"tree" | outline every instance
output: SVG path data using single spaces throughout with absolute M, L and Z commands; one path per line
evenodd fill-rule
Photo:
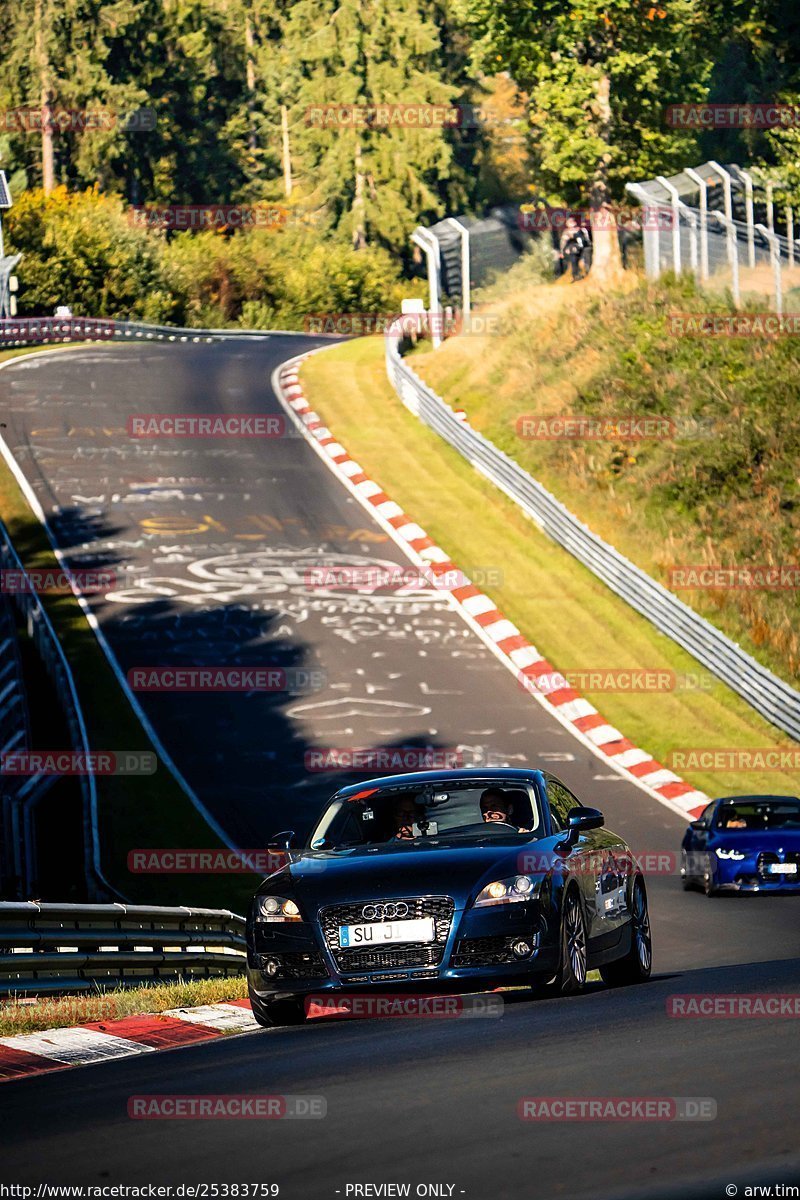
M 553 202 L 590 203 L 595 245 L 594 274 L 613 275 L 620 267 L 612 202 L 623 197 L 624 182 L 679 168 L 693 157 L 697 139 L 692 133 L 667 127 L 663 116 L 668 104 L 702 99 L 713 62 L 714 25 L 704 0 L 586 0 L 459 0 L 464 21 L 476 36 L 475 60 L 493 70 L 508 69 L 518 86 L 530 94 L 531 139 L 538 191 Z
M 441 7 L 418 0 L 399 6 L 381 0 L 297 0 L 289 10 L 282 53 L 295 65 L 289 79 L 292 94 L 282 99 L 290 102 L 290 136 L 294 178 L 308 204 L 327 213 L 334 228 L 345 234 L 357 248 L 375 240 L 394 249 L 405 245 L 410 230 L 422 220 L 442 215 L 448 203 L 457 203 L 466 193 L 446 124 L 424 126 L 340 121 L 326 106 L 453 106 L 459 95 L 459 82 L 445 82 L 441 65 L 444 43 Z M 313 115 L 327 110 L 328 120 Z

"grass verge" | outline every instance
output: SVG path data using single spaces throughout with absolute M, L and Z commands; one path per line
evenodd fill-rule
M 705 313 L 728 318 L 734 311 L 724 296 L 701 294 L 690 280 L 666 280 L 655 284 L 627 277 L 623 288 L 604 292 L 591 278 L 577 286 L 527 285 L 487 295 L 500 326 L 501 336 L 453 338 L 438 351 L 418 350 L 413 367 L 451 406 L 465 409 L 472 425 L 529 471 L 597 533 L 713 623 L 764 665 L 796 687 L 800 686 L 800 590 L 796 581 L 800 535 L 800 425 L 797 420 L 800 347 L 795 336 L 677 336 L 670 314 Z M 672 569 L 698 566 L 794 568 L 795 584 L 781 587 L 685 587 Z M 612 425 L 629 415 L 661 418 L 656 434 L 634 441 L 610 433 L 593 438 L 547 436 L 549 419 L 576 415 Z M 761 312 L 770 305 L 750 295 L 747 311 Z
M 222 845 L 167 768 L 160 762 L 154 776 L 96 776 L 103 870 L 110 883 L 132 902 L 219 906 L 243 913 L 259 879 L 254 875 L 158 875 L 130 873 L 127 856 L 132 850 L 154 848 L 216 849 Z M 92 749 L 152 751 L 151 743 L 125 696 L 74 595 L 43 595 L 42 600 L 72 668 L 84 714 Z M 32 512 L 11 471 L 0 458 L 0 513 L 22 562 L 27 568 L 59 569 L 47 534 Z M 12 351 L 2 357 L 14 357 L 21 352 Z M 40 840 L 47 830 L 40 828 Z
M 565 551 L 546 538 L 518 508 L 469 466 L 456 452 L 410 414 L 400 402 L 385 376 L 382 339 L 368 338 L 344 344 L 308 359 L 301 372 L 310 402 L 360 465 L 469 573 L 481 569 L 497 572 L 502 582 L 486 588 L 500 608 L 559 670 L 630 668 L 672 671 L 686 686 L 671 691 L 626 693 L 585 689 L 584 694 L 629 738 L 665 763 L 671 751 L 705 747 L 756 748 L 793 745 L 715 678 L 703 672 L 697 663 L 620 600 Z M 696 786 L 715 795 L 753 790 L 796 793 L 796 778 L 787 773 L 681 770 L 674 768 Z
M 0 1036 L 10 1036 L 58 1028 L 65 1028 L 90 1022 L 114 1020 L 135 1015 L 156 1014 L 171 1009 L 191 1007 L 247 997 L 246 978 L 238 977 L 196 980 L 170 984 L 156 984 L 133 988 L 54 998 L 37 998 L 34 1002 L 11 1000 L 0 1003 Z

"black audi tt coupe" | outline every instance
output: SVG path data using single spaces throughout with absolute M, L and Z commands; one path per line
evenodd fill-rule
M 247 919 L 249 992 L 255 1017 L 263 1026 L 303 1021 L 306 997 L 377 991 L 472 992 L 503 986 L 547 984 L 564 994 L 581 990 L 590 970 L 598 969 L 607 985 L 638 983 L 650 976 L 652 951 L 646 887 L 625 840 L 605 828 L 600 811 L 582 806 L 565 785 L 545 771 L 530 769 L 470 769 L 394 775 L 344 787 L 330 799 L 303 849 L 295 849 L 293 832 L 277 835 L 290 861 L 260 884 Z

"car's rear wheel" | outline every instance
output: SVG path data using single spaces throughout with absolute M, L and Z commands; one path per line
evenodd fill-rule
M 631 948 L 624 957 L 600 967 L 601 977 L 606 985 L 614 987 L 623 986 L 644 982 L 650 977 L 652 966 L 652 943 L 648 901 L 643 879 L 638 878 L 634 881 L 631 905 Z
M 286 998 L 270 1001 L 264 1001 L 249 987 L 249 996 L 253 1015 L 258 1024 L 265 1028 L 299 1025 L 304 1024 L 305 1018 L 302 999 Z
M 552 984 L 553 991 L 562 995 L 574 994 L 584 987 L 587 975 L 588 943 L 585 918 L 577 890 L 573 887 L 568 892 L 564 900 L 561 924 L 559 970 Z

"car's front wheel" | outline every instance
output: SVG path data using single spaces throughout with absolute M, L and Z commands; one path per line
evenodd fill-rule
M 614 987 L 645 982 L 650 976 L 652 968 L 652 943 L 648 901 L 643 879 L 637 878 L 634 883 L 631 904 L 631 947 L 627 954 L 622 958 L 606 964 L 600 967 L 601 977 L 606 985 Z
M 564 900 L 561 923 L 559 971 L 552 984 L 553 990 L 558 994 L 565 995 L 577 993 L 585 986 L 587 974 L 588 942 L 585 918 L 577 890 L 571 887 Z
M 302 999 L 286 998 L 264 1002 L 249 986 L 249 997 L 253 1015 L 258 1024 L 265 1028 L 299 1025 L 304 1023 L 305 1017 Z

